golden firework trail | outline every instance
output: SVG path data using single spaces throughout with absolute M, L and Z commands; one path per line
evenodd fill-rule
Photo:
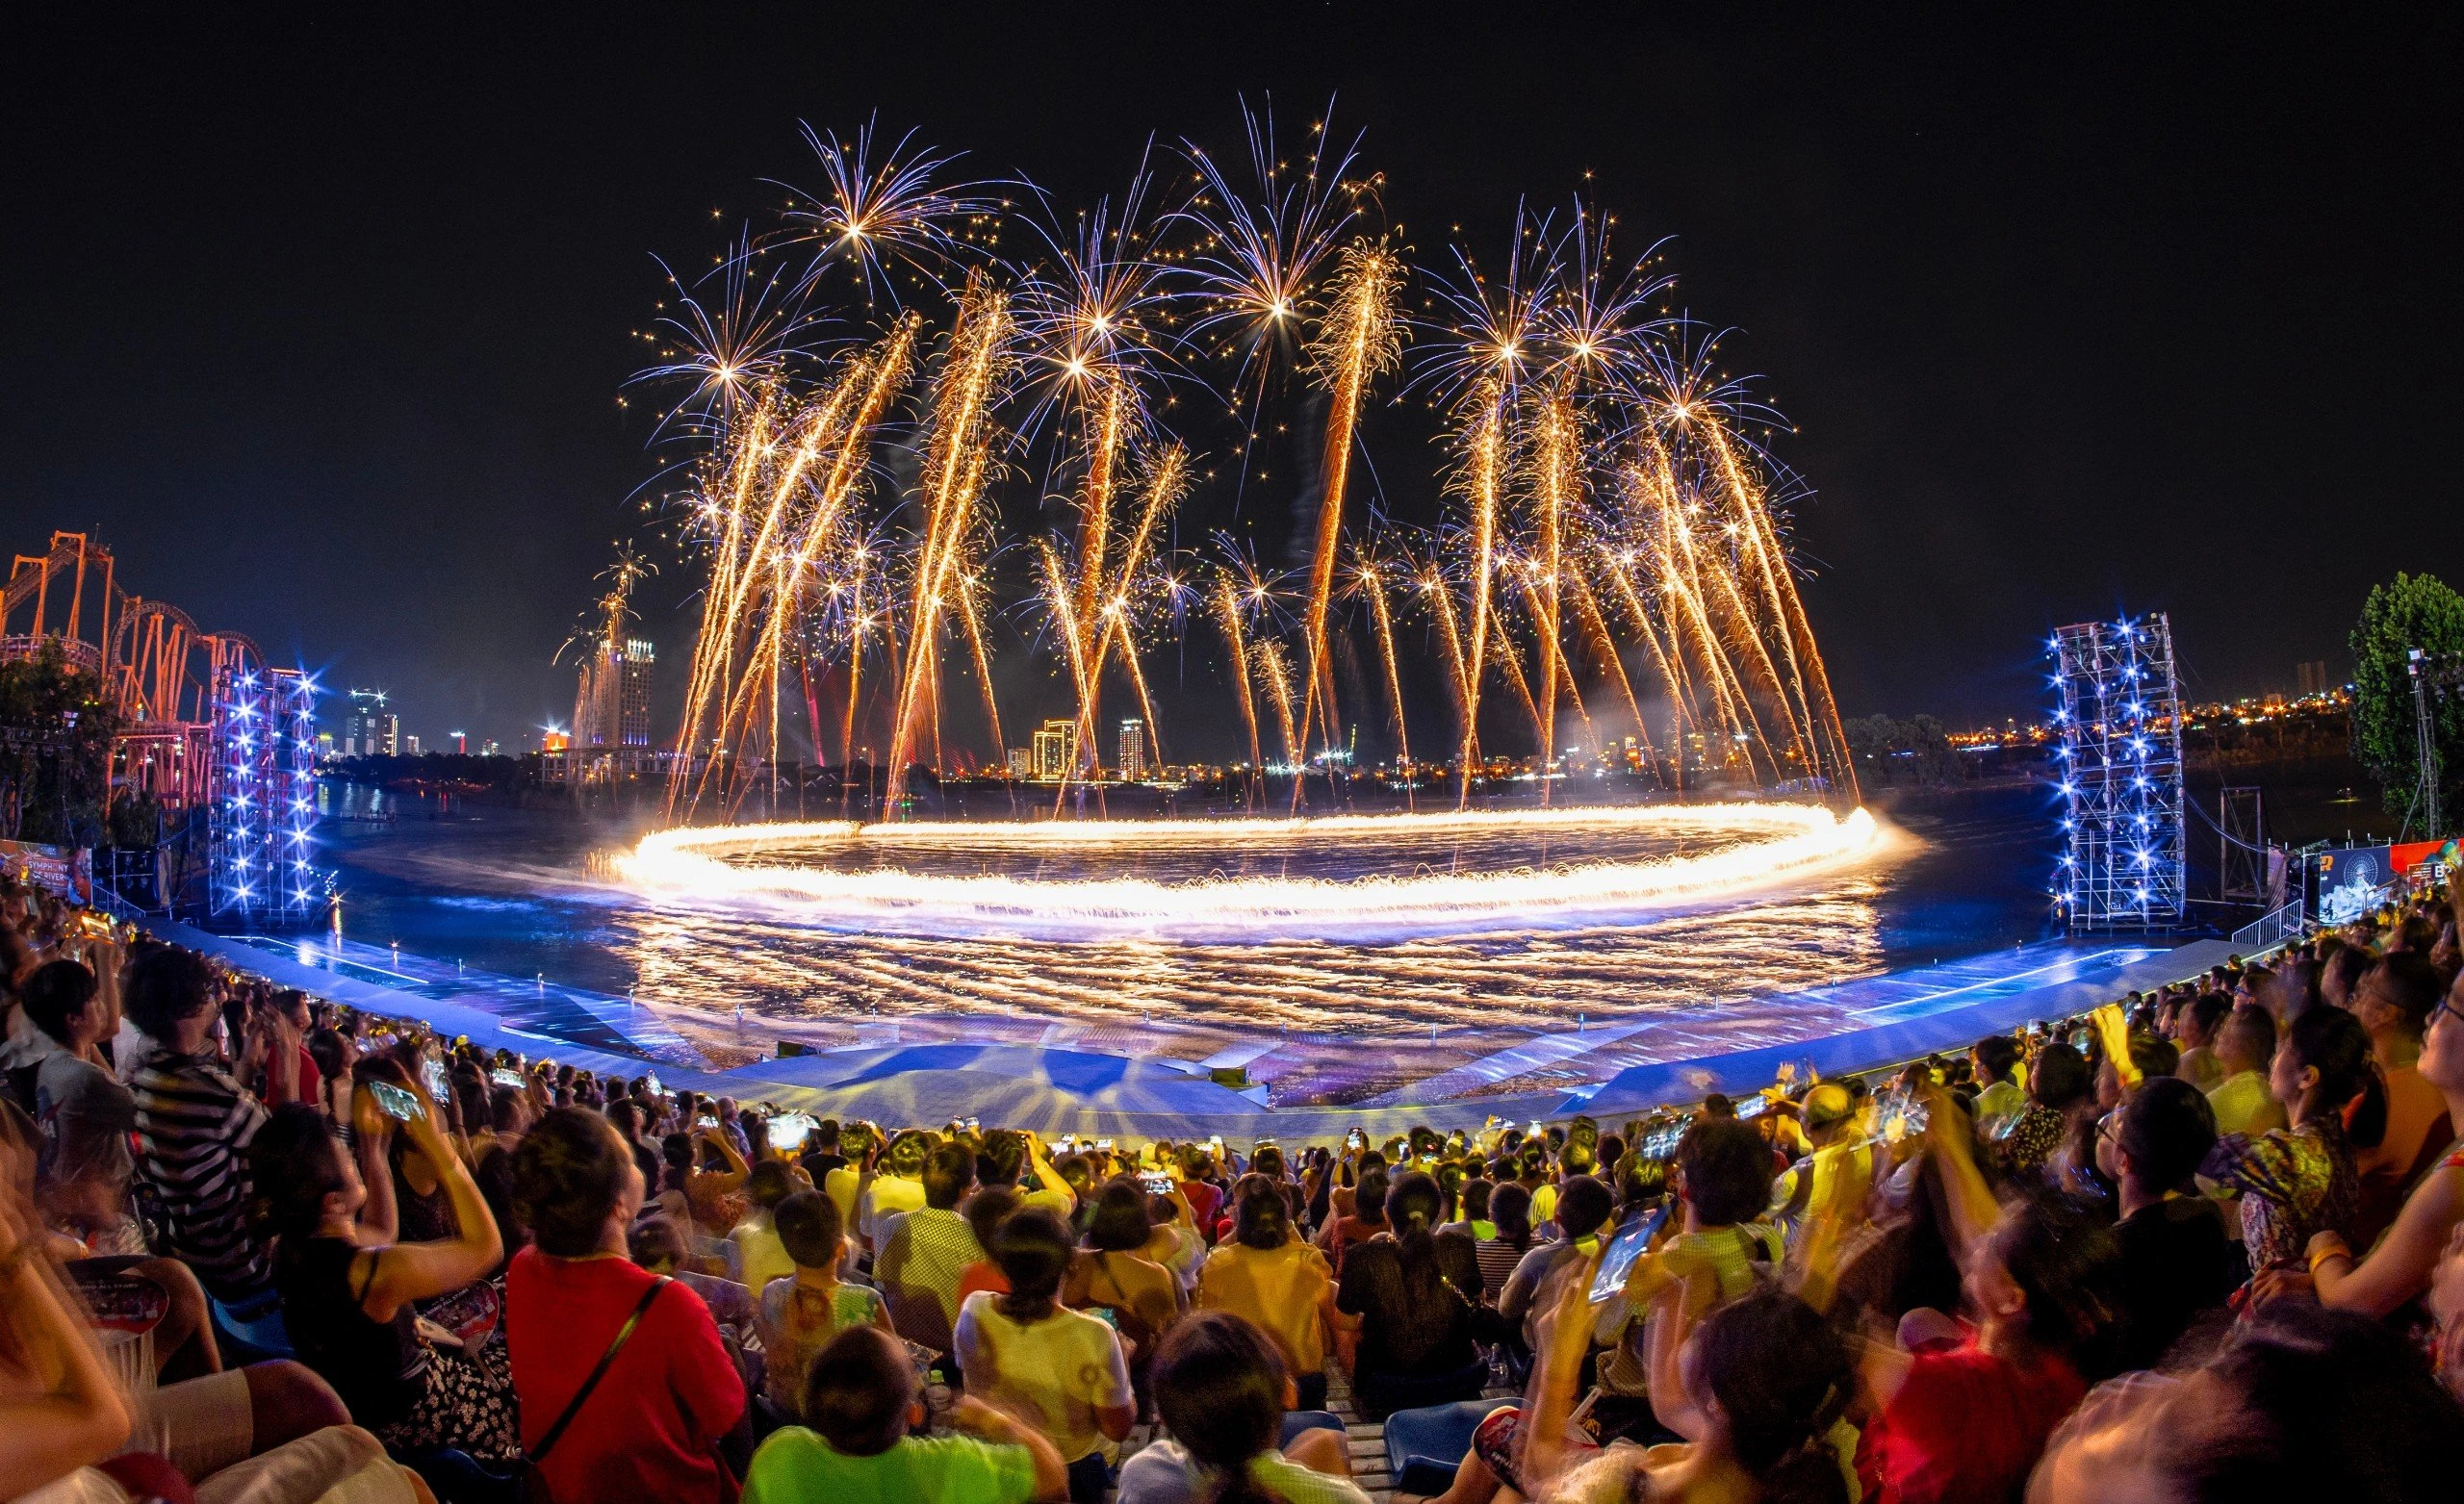
M 995 429 L 992 416 L 1012 362 L 1012 324 L 1008 298 L 980 268 L 968 272 L 937 390 L 925 471 L 925 509 L 889 747 L 893 800 L 910 758 L 920 717 L 929 709 L 937 727 L 938 650 L 942 618 L 951 608 L 954 584 L 980 563 L 972 551 L 985 543 L 980 507 Z
M 1322 486 L 1303 624 L 1307 687 L 1302 698 L 1299 744 L 1305 749 L 1313 723 L 1322 724 L 1326 743 L 1331 747 L 1340 735 L 1333 701 L 1331 663 L 1327 650 L 1327 615 L 1332 594 L 1355 430 L 1371 380 L 1394 365 L 1402 344 L 1394 309 L 1404 276 L 1400 259 L 1387 244 L 1361 240 L 1345 249 L 1312 348 L 1315 365 L 1329 400 L 1322 472 Z M 1296 781 L 1294 799 L 1296 807 L 1301 792 Z

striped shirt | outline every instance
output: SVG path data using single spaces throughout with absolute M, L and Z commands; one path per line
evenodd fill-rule
M 163 1052 L 143 1060 L 129 1083 L 137 1097 L 138 1173 L 158 1191 L 165 1212 L 165 1251 L 187 1262 L 208 1291 L 227 1301 L 269 1287 L 271 1273 L 266 1248 L 248 1236 L 244 1212 L 253 1188 L 245 1151 L 268 1116 L 262 1106 L 218 1061 Z

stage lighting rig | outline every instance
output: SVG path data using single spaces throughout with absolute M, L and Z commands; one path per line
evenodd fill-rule
M 2073 930 L 2156 930 L 2178 926 L 2186 914 L 2187 895 L 2181 714 L 2169 619 L 2161 614 L 2063 626 L 2053 636 L 2057 783 L 2065 801 L 2064 848 L 2050 892 Z

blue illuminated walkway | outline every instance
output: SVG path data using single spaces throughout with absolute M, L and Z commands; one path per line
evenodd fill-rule
M 2224 959 L 2232 947 L 2218 940 L 2167 949 L 2154 942 L 2032 945 L 1755 1001 L 1776 1018 L 1806 1011 L 1855 1022 L 1825 1036 L 1636 1064 L 1596 1084 L 1499 1095 L 1500 1084 L 1612 1053 L 1633 1033 L 1670 1022 L 1665 1014 L 1538 1035 L 1350 1108 L 1272 1109 L 1261 1091 L 1236 1092 L 1207 1079 L 1207 1065 L 1233 1063 L 1234 1049 L 1208 1062 L 1100 1053 L 1011 1042 L 897 1043 L 894 1028 L 869 1044 L 718 1070 L 688 1041 L 624 998 L 463 969 L 458 965 L 316 934 L 295 939 L 214 935 L 183 926 L 157 926 L 167 938 L 224 956 L 235 965 L 370 1013 L 427 1018 L 440 1032 L 619 1077 L 655 1069 L 664 1084 L 888 1123 L 937 1122 L 971 1115 L 1045 1132 L 1179 1137 L 1208 1134 L 1316 1140 L 1358 1127 L 1379 1135 L 1413 1125 L 1476 1128 L 1492 1114 L 1511 1119 L 1591 1113 L 1607 1120 L 1698 1100 L 1710 1090 L 1741 1095 L 1769 1084 L 1782 1063 L 1809 1061 L 1827 1078 L 1965 1049 L 1981 1036 L 2080 1012 L 2128 992 L 2186 978 Z

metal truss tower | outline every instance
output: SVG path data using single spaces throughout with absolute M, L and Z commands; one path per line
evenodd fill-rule
M 298 924 L 322 910 L 327 879 L 313 861 L 312 830 L 316 820 L 316 685 L 305 674 L 291 670 L 268 670 L 236 651 L 218 656 L 214 678 L 214 785 L 211 792 L 210 914 L 218 922 Z
M 2066 841 L 2051 892 L 2073 930 L 2154 930 L 2178 926 L 2187 912 L 2181 708 L 2168 617 L 2160 613 L 2144 618 L 2081 624 L 2059 628 L 2048 646 L 2057 663 L 2052 680 L 2060 701 L 2054 713 Z

